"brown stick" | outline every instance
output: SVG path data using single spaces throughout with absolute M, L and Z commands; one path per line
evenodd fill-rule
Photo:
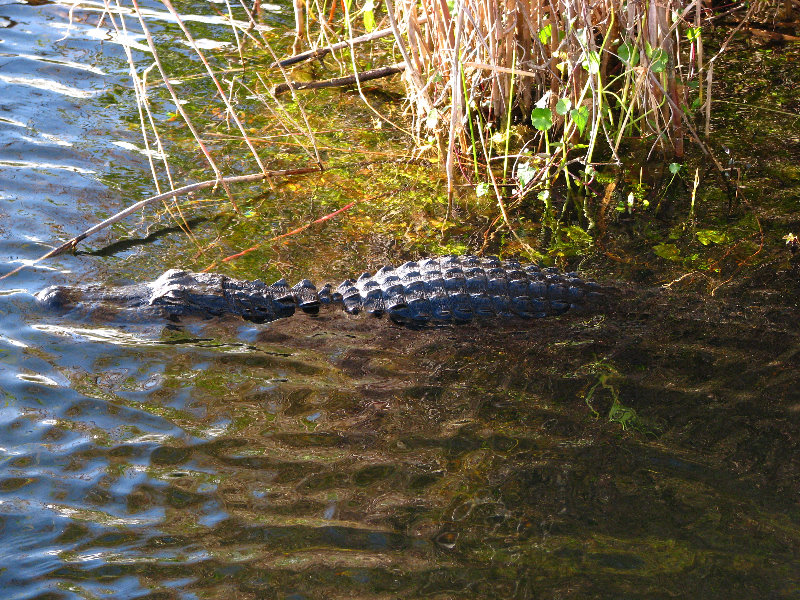
M 747 31 L 758 37 L 772 41 L 779 42 L 783 41 L 788 42 L 796 42 L 800 41 L 800 37 L 776 32 L 768 31 L 761 29 L 749 27 Z
M 326 88 L 333 87 L 342 87 L 362 82 L 385 77 L 404 71 L 406 68 L 406 63 L 396 63 L 396 64 L 352 75 L 322 81 L 306 82 L 287 82 L 276 85 L 273 89 L 273 94 L 276 96 L 287 92 L 292 89 L 297 90 Z
M 353 46 L 358 44 L 393 35 L 393 31 L 390 27 L 385 29 L 379 30 L 348 40 L 337 43 L 324 47 L 306 51 L 276 62 L 270 65 L 270 68 L 285 67 L 301 62 L 323 56 L 331 52 Z
M 154 196 L 138 202 L 112 216 L 45 254 L 30 264 L 24 264 L 0 277 L 1 280 L 11 276 L 28 266 L 32 266 L 44 260 L 74 249 L 79 242 L 152 203 L 178 196 L 194 191 L 215 186 L 221 183 L 225 185 L 231 184 L 253 182 L 276 176 L 296 175 L 320 171 L 316 166 L 303 168 L 270 171 L 259 173 L 204 181 L 192 184 Z

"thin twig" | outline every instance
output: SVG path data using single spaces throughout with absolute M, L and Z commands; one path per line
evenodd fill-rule
M 266 173 L 266 169 L 260 158 L 256 149 L 253 145 L 233 105 L 231 100 L 226 94 L 206 57 L 197 44 L 175 8 L 169 0 L 160 0 L 169 11 L 183 32 L 194 53 L 200 59 L 216 88 L 227 110 L 240 132 L 260 169 Z
M 426 113 L 432 108 L 433 104 L 426 90 L 426 86 L 419 73 L 413 67 L 409 69 L 410 79 L 412 83 L 416 97 L 415 99 Z M 391 0 L 386 0 L 386 7 L 387 13 L 398 48 L 404 60 L 407 65 L 413 65 L 407 48 L 403 40 L 395 19 L 395 9 Z
M 351 48 L 355 45 L 393 35 L 393 31 L 390 27 L 385 29 L 379 30 L 351 39 L 320 48 L 312 49 L 273 63 L 269 68 L 286 67 L 305 61 L 324 56 L 329 53 L 342 49 L 350 47 Z
M 224 178 L 220 170 L 206 145 L 199 134 L 174 89 L 166 72 L 159 56 L 158 51 L 150 31 L 146 24 L 137 0 L 131 0 L 137 17 L 156 65 L 164 83 L 176 107 L 176 109 L 183 119 L 216 176 L 218 181 L 223 182 Z M 226 184 L 222 184 L 235 210 L 238 212 L 238 208 L 236 205 L 232 195 Z
M 306 82 L 287 82 L 276 85 L 272 91 L 275 96 L 285 93 L 293 89 L 296 90 L 315 89 L 335 87 L 343 87 L 357 84 L 357 83 L 385 77 L 404 71 L 406 67 L 405 63 L 397 63 L 389 66 L 362 72 L 357 74 L 320 81 Z
M 450 217 L 453 205 L 454 191 L 453 187 L 454 181 L 453 165 L 457 132 L 459 126 L 462 121 L 463 105 L 466 100 L 461 95 L 462 90 L 460 72 L 460 47 L 464 26 L 464 10 L 458 10 L 456 32 L 450 76 L 452 89 L 451 96 L 451 118 L 446 160 L 447 191 L 448 201 L 445 222 Z M 460 5 L 456 5 L 456 9 L 460 9 Z

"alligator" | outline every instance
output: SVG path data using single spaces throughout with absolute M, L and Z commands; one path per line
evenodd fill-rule
M 409 326 L 466 322 L 483 318 L 537 318 L 585 310 L 597 305 L 604 298 L 603 289 L 596 283 L 582 279 L 576 272 L 562 273 L 558 269 L 491 257 L 478 257 L 466 255 L 428 258 L 394 267 L 386 266 L 373 273 L 364 273 L 355 280 L 347 279 L 335 288 L 329 283 L 319 289 L 305 278 L 291 288 L 283 278 L 269 286 L 259 280 L 244 281 L 217 274 L 171 269 L 152 282 L 117 287 L 89 286 L 52 286 L 36 294 L 38 301 L 51 309 L 68 310 L 81 306 L 92 308 L 103 306 L 130 310 L 138 315 L 160 317 L 175 320 L 185 316 L 211 317 L 232 314 L 254 322 L 261 323 L 292 316 L 297 309 L 310 314 L 317 314 L 323 305 L 336 305 L 353 315 L 362 312 L 375 316 L 387 315 L 392 321 Z

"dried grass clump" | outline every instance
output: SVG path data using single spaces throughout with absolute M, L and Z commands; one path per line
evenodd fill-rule
M 584 147 L 583 163 L 590 164 L 598 142 L 603 140 L 615 161 L 624 135 L 652 138 L 654 147 L 682 156 L 684 134 L 681 113 L 687 108 L 687 84 L 702 77 L 703 49 L 700 31 L 702 4 L 682 0 L 632 1 L 606 0 L 588 2 L 579 0 L 456 0 L 451 9 L 445 0 L 395 0 L 394 12 L 399 30 L 405 34 L 409 57 L 406 76 L 417 118 L 417 131 L 438 134 L 442 143 L 447 138 L 448 165 L 451 170 L 456 156 L 477 157 L 476 146 L 488 155 L 491 142 L 485 129 L 501 130 L 512 121 L 530 122 L 538 132 L 533 148 L 543 151 L 560 138 L 564 149 Z

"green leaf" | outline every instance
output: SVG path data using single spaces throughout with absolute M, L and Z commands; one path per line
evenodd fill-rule
M 708 229 L 704 230 L 698 230 L 696 233 L 698 241 L 705 246 L 712 244 L 722 244 L 729 241 L 728 235 L 724 232 Z
M 589 51 L 586 56 L 582 64 L 583 68 L 587 70 L 591 74 L 595 74 L 599 73 L 600 67 L 600 57 L 598 51 Z
M 661 48 L 650 49 L 648 55 L 650 62 L 650 68 L 652 72 L 657 73 L 665 72 L 668 62 L 668 54 Z
M 655 246 L 653 249 L 656 255 L 667 260 L 676 261 L 682 260 L 681 259 L 679 250 L 675 244 L 669 244 L 663 243 Z
M 517 179 L 519 180 L 521 187 L 525 187 L 529 182 L 533 180 L 537 173 L 537 169 L 531 166 L 529 162 L 520 163 L 517 169 Z
M 373 0 L 366 0 L 363 9 L 363 21 L 366 32 L 372 32 L 375 28 L 374 4 Z
M 541 131 L 546 131 L 550 129 L 553 124 L 551 111 L 546 108 L 534 108 L 531 117 L 532 124 L 535 128 Z
M 674 163 L 670 163 L 668 167 L 671 174 L 676 175 L 681 170 L 682 166 L 681 164 L 673 162 Z
M 559 99 L 556 105 L 556 111 L 558 115 L 563 116 L 569 113 L 571 106 L 571 100 L 566 97 Z
M 637 66 L 639 59 L 639 54 L 634 44 L 627 42 L 625 42 L 618 47 L 618 55 L 620 59 L 631 67 Z
M 552 27 L 549 23 L 539 31 L 538 36 L 539 39 L 542 44 L 547 44 L 551 38 L 552 34 Z
M 589 112 L 587 106 L 583 106 L 571 110 L 569 114 L 572 120 L 575 124 L 579 130 L 579 134 L 582 136 L 589 119 Z
M 490 188 L 489 184 L 485 182 L 482 182 L 477 185 L 476 189 L 476 193 L 477 197 L 481 197 L 485 195 L 489 192 Z
M 692 42 L 700 38 L 701 34 L 701 27 L 688 27 L 686 31 L 686 36 L 689 41 Z

